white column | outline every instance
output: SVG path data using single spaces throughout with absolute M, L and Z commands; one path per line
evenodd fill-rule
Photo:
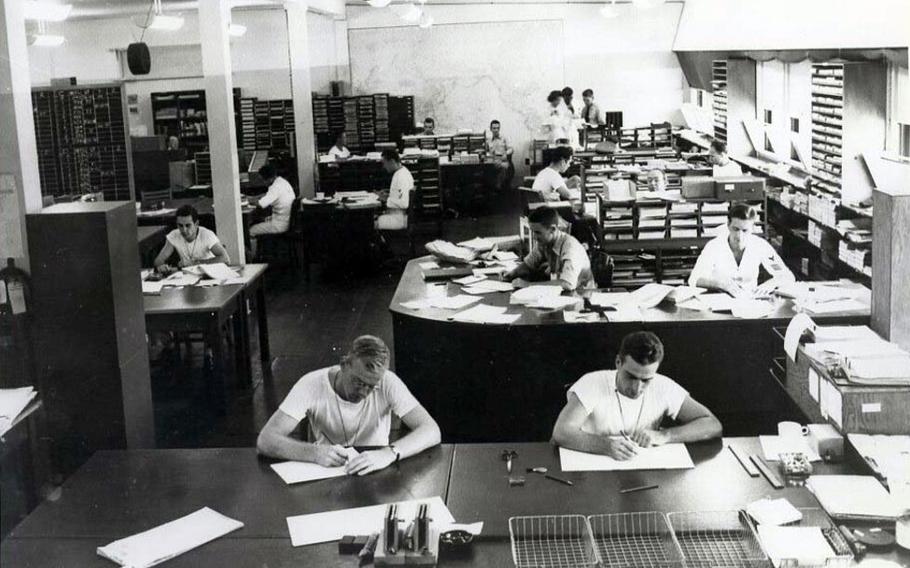
M 228 32 L 231 0 L 206 0 L 198 3 L 200 33 L 205 91 L 215 217 L 218 235 L 234 263 L 244 263 L 245 255 L 240 200 L 236 134 L 234 120 L 234 108 L 232 88 L 232 70 Z
M 285 2 L 287 21 L 292 94 L 295 122 L 295 131 L 299 188 L 300 196 L 313 197 L 315 193 L 314 179 L 315 167 L 315 141 L 312 110 L 312 92 L 310 70 L 310 58 L 308 40 L 307 8 L 305 2 Z
M 0 265 L 5 266 L 7 258 L 15 258 L 19 267 L 28 268 L 27 239 L 25 221 L 25 213 L 41 211 L 42 203 L 32 105 L 28 55 L 22 2 L 18 0 L 0 0 L 0 134 L 0 222 Z

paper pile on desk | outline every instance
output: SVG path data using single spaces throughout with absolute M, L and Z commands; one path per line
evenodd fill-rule
M 164 284 L 163 281 L 149 281 L 143 280 L 141 283 L 142 289 L 142 293 L 146 295 L 160 295 L 162 289 Z
M 10 429 L 17 418 L 33 399 L 36 397 L 37 393 L 33 387 L 28 386 L 26 387 L 7 389 L 0 389 L 0 436 L 3 436 Z
M 896 502 L 875 477 L 855 475 L 814 475 L 809 477 L 807 485 L 821 505 L 833 519 L 879 520 L 894 520 L 901 512 Z
M 294 461 L 287 461 L 285 462 L 275 463 L 270 466 L 282 479 L 288 485 L 337 477 L 346 476 L 345 466 L 331 467 L 323 466 L 315 463 Z M 343 450 L 349 461 L 360 454 L 355 448 L 348 447 Z
M 434 308 L 445 309 L 460 310 L 480 301 L 481 298 L 475 296 L 459 294 L 455 296 L 451 296 L 427 298 L 427 305 Z
M 491 240 L 479 237 L 470 240 L 459 242 L 457 246 L 468 248 L 478 252 L 483 252 L 491 250 L 495 244 Z
M 133 568 L 142 568 L 157 565 L 207 543 L 244 526 L 242 522 L 227 517 L 205 506 L 196 512 L 149 530 L 130 537 L 115 541 L 105 546 L 97 548 L 97 554 L 121 565 Z
M 866 459 L 877 473 L 885 478 L 905 476 L 910 470 L 910 435 L 883 435 L 847 434 L 848 439 L 859 455 Z
M 527 305 L 545 297 L 553 297 L 560 296 L 563 290 L 560 286 L 550 285 L 531 285 L 525 288 L 520 289 L 512 293 L 510 297 L 510 304 L 517 305 Z
M 163 286 L 173 287 L 188 286 L 194 285 L 200 280 L 200 276 L 180 271 L 179 271 L 172 274 L 166 278 L 160 281 Z
M 803 514 L 797 509 L 785 498 L 773 499 L 767 498 L 763 498 L 748 504 L 746 507 L 746 511 L 757 523 L 767 525 L 778 526 L 793 523 L 799 521 L 803 518 Z
M 608 307 L 631 303 L 632 299 L 631 293 L 627 292 L 593 292 L 590 297 L 590 303 L 595 306 Z
M 506 282 L 495 280 L 489 280 L 485 279 L 463 288 L 464 292 L 475 295 L 498 292 L 507 292 L 513 290 L 514 286 L 510 282 Z
M 631 301 L 638 305 L 642 309 L 652 308 L 658 305 L 673 291 L 673 287 L 665 284 L 649 283 L 631 293 Z
M 463 323 L 476 323 L 506 325 L 513 323 L 521 317 L 521 314 L 506 314 L 507 308 L 481 304 L 455 314 L 451 319 Z
M 770 558 L 775 568 L 779 567 L 784 560 L 796 559 L 798 566 L 824 566 L 828 558 L 836 558 L 837 554 L 831 547 L 822 532 L 820 527 L 806 527 L 800 526 L 792 527 L 785 527 L 762 524 L 757 527 L 758 535 L 763 548 Z
M 287 517 L 287 522 L 292 543 L 294 547 L 339 540 L 343 536 L 348 534 L 363 535 L 379 532 L 385 515 L 387 504 L 378 505 L 327 512 Z M 454 523 L 455 519 L 440 497 L 436 496 L 431 498 L 397 502 L 399 518 L 414 518 L 420 504 L 425 503 L 429 504 L 429 516 L 439 528 Z
M 240 278 L 240 274 L 223 263 L 213 263 L 211 264 L 202 264 L 198 266 L 204 274 L 210 278 L 216 280 L 230 280 Z
M 910 385 L 910 354 L 895 344 L 877 337 L 873 339 L 862 339 L 826 341 L 806 345 L 806 353 L 815 360 L 825 362 L 827 367 L 831 358 L 842 368 L 850 382 L 858 384 L 896 386 Z

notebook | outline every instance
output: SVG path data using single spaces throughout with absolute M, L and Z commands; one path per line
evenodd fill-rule
M 808 479 L 807 486 L 815 495 L 818 501 L 829 515 L 836 519 L 877 520 L 895 520 L 900 513 L 896 502 L 879 481 L 874 476 L 844 475 L 815 475 Z

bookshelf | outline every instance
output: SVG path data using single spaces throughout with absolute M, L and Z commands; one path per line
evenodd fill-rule
M 712 84 L 714 100 L 715 137 L 726 142 L 729 155 L 751 155 L 753 150 L 751 141 L 744 126 L 744 121 L 754 121 L 757 117 L 756 96 L 756 62 L 749 59 L 732 59 L 716 60 L 712 62 Z
M 712 63 L 712 79 L 711 83 L 713 92 L 713 100 L 712 105 L 714 117 L 714 137 L 721 141 L 726 142 L 727 138 L 727 60 L 714 60 Z
M 120 84 L 36 88 L 32 90 L 33 114 L 35 125 L 39 172 L 42 195 L 59 196 L 102 192 L 105 200 L 132 200 L 135 195 L 124 90 Z
M 153 130 L 156 135 L 177 136 L 182 148 L 186 149 L 188 155 L 207 150 L 209 143 L 205 90 L 187 90 L 151 93 L 151 100 L 153 120 Z M 235 126 L 243 122 L 241 111 L 241 90 L 237 88 L 233 89 L 235 116 Z M 238 132 L 238 141 L 242 133 Z
M 314 94 L 313 99 L 314 131 L 316 138 L 316 145 L 318 153 L 326 153 L 334 143 L 334 134 L 340 131 L 346 131 L 347 145 L 352 151 L 361 153 L 375 150 L 376 143 L 401 142 L 401 137 L 413 132 L 414 116 L 414 105 L 413 96 L 398 97 L 383 93 L 346 97 L 339 97 Z
M 812 177 L 814 186 L 829 194 L 842 197 L 849 202 L 860 202 L 870 197 L 872 188 L 864 165 L 858 157 L 864 151 L 884 148 L 886 117 L 886 79 L 884 66 L 878 62 L 857 62 L 853 63 L 817 63 L 812 65 L 811 113 L 812 117 Z

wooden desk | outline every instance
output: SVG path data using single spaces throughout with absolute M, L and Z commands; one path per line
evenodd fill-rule
M 300 222 L 304 236 L 304 244 L 308 259 L 313 259 L 323 264 L 327 272 L 340 275 L 365 271 L 375 259 L 371 247 L 375 235 L 374 220 L 383 205 L 379 202 L 373 202 L 363 205 L 348 206 L 347 204 L 333 202 L 316 204 L 301 201 Z
M 43 440 L 43 412 L 41 398 L 35 398 L 19 415 L 0 441 L 0 539 L 5 538 L 16 524 L 24 518 L 38 505 L 42 487 L 47 481 L 50 473 L 46 445 Z
M 425 257 L 409 261 L 389 308 L 392 313 L 396 371 L 439 423 L 449 442 L 544 441 L 550 438 L 552 425 L 565 402 L 566 388 L 589 371 L 613 368 L 621 337 L 635 330 L 653 330 L 663 340 L 666 355 L 659 371 L 675 380 L 718 415 L 729 433 L 748 436 L 771 431 L 779 420 L 803 418 L 780 384 L 768 374 L 780 342 L 772 329 L 785 326 L 796 313 L 792 301 L 778 299 L 774 313 L 763 319 L 738 319 L 727 313 L 713 313 L 682 309 L 668 303 L 643 311 L 643 322 L 616 322 L 566 323 L 561 312 L 546 312 L 508 304 L 509 293 L 483 294 L 481 303 L 503 307 L 521 316 L 512 326 L 450 322 L 451 310 L 423 309 L 417 311 L 402 307 L 402 303 L 426 296 L 426 287 L 419 264 L 430 259 Z M 869 308 L 858 312 L 813 316 L 822 325 L 840 323 L 869 324 Z M 460 287 L 449 282 L 447 294 L 460 294 Z

